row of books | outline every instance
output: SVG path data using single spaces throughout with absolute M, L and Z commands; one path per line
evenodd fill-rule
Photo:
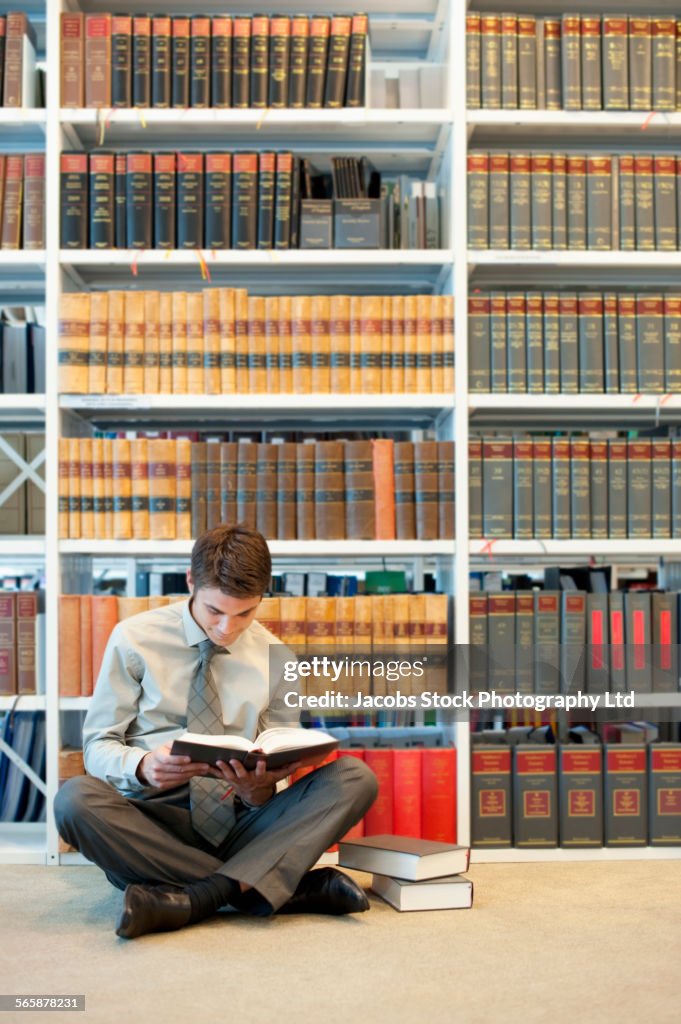
M 466 85 L 467 107 L 477 109 L 622 110 L 669 111 L 681 108 L 681 59 L 678 54 L 677 39 L 681 34 L 681 22 L 675 18 L 646 15 L 566 14 L 556 17 L 537 18 L 525 15 L 470 12 L 466 22 L 467 64 Z
M 472 249 L 647 250 L 675 251 L 679 248 L 680 230 L 681 156 L 673 153 L 601 154 L 507 152 L 503 153 L 474 151 L 468 154 L 468 245 Z
M 35 591 L 22 591 L 14 592 L 2 590 L 0 594 L 0 695 L 25 694 L 35 694 L 37 690 L 37 661 L 36 650 L 37 628 L 36 622 L 39 611 L 39 594 Z
M 355 107 L 364 106 L 368 18 L 364 13 L 351 16 L 306 15 L 192 16 L 94 14 L 66 13 L 61 15 L 61 103 L 63 107 L 248 108 Z
M 471 771 L 472 847 L 563 848 L 597 847 L 672 846 L 681 843 L 681 743 L 655 743 L 648 746 L 619 744 L 594 745 L 568 744 L 519 744 L 513 747 L 473 745 Z
M 35 107 L 37 98 L 37 85 L 38 79 L 35 67 L 36 36 L 34 27 L 24 12 L 11 12 L 0 16 L 0 106 L 11 108 Z
M 46 807 L 44 795 L 29 779 L 25 772 L 0 750 L 0 821 L 30 823 L 45 820 Z M 46 774 L 46 736 L 44 712 L 8 711 L 0 722 L 0 738 L 44 781 Z
M 73 539 L 189 539 L 222 522 L 240 522 L 257 528 L 269 539 L 450 539 L 454 533 L 454 442 L 373 440 L 266 443 L 134 438 L 61 438 L 59 444 L 59 535 Z
M 526 539 L 533 538 L 681 538 L 681 441 L 672 438 L 594 439 L 584 436 L 538 436 L 518 438 L 488 436 L 472 441 L 469 449 L 471 532 L 473 537 Z
M 443 594 L 407 593 L 386 595 L 368 595 L 344 598 L 324 597 L 264 597 L 257 613 L 257 620 L 285 643 L 296 647 L 355 643 L 363 651 L 380 646 L 421 647 L 425 644 L 446 644 L 448 635 L 448 596 Z M 145 597 L 119 597 L 112 595 L 85 595 L 65 594 L 60 596 L 59 617 L 59 689 L 61 697 L 90 696 L 98 675 L 104 650 L 112 630 L 117 623 L 131 616 L 187 598 L 186 594 Z
M 476 392 L 581 393 L 669 393 L 681 390 L 681 293 L 593 292 L 531 292 L 477 292 L 469 298 L 469 390 Z
M 45 249 L 45 153 L 16 154 L 0 154 L 0 250 L 36 250 Z
M 452 295 L 331 295 L 255 296 L 244 289 L 210 288 L 195 292 L 117 291 L 63 293 L 60 302 L 59 388 L 62 393 L 118 394 L 375 393 L 454 393 L 454 301 Z
M 44 394 L 46 389 L 45 374 L 45 327 L 31 322 L 21 324 L 0 322 L 0 394 Z
M 561 591 L 542 590 L 526 591 L 475 592 L 470 594 L 470 686 L 472 690 L 493 690 L 504 693 L 557 693 L 580 690 L 590 693 L 625 692 L 679 692 L 679 608 L 681 596 L 678 592 L 623 591 L 590 593 L 572 589 Z
M 26 535 L 45 534 L 45 492 L 33 479 L 27 479 L 8 494 L 0 505 L 0 535 Z M 16 456 L 15 460 L 4 448 L 0 448 L 0 493 L 13 484 L 22 469 L 24 463 L 28 464 L 37 475 L 44 479 L 45 473 L 44 457 L 45 445 L 45 433 L 21 432 L 2 430 L 1 436 L 4 443 L 11 448 Z

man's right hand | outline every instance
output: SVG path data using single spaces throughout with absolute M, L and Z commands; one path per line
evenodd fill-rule
M 178 787 L 188 782 L 192 777 L 209 775 L 211 767 L 207 764 L 192 762 L 190 757 L 185 755 L 170 755 L 171 743 L 169 742 L 145 754 L 137 766 L 136 775 L 140 782 L 159 789 L 168 789 Z

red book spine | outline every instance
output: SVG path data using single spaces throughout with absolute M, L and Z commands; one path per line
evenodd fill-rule
M 452 843 L 456 843 L 456 750 L 452 748 L 435 748 L 421 750 L 422 766 L 422 838 L 426 839 Z
M 394 834 L 421 838 L 422 804 L 422 751 L 417 749 L 394 750 L 394 775 L 393 798 Z
M 394 815 L 393 810 L 394 766 L 394 754 L 393 750 L 373 749 L 368 749 L 364 751 L 364 761 L 373 771 L 378 781 L 379 788 L 377 797 L 375 801 L 366 813 L 364 818 L 365 828 L 365 836 L 388 834 L 393 834 Z

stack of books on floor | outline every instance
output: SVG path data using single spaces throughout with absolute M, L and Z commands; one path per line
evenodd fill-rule
M 398 911 L 406 911 L 471 908 L 473 901 L 473 882 L 462 876 L 469 868 L 470 848 L 441 842 L 385 834 L 343 841 L 339 845 L 339 866 L 373 873 L 371 889 Z

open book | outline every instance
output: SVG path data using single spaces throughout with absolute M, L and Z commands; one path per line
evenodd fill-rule
M 265 760 L 268 769 L 274 769 L 293 762 L 301 762 L 305 765 L 315 765 L 321 762 L 325 756 L 338 746 L 338 741 L 324 731 L 281 727 L 268 729 L 258 735 L 253 741 L 237 735 L 215 735 L 185 732 L 172 743 L 171 755 L 189 755 L 194 762 L 214 764 L 219 760 L 226 762 L 236 758 L 249 770 L 254 769 L 258 760 Z

